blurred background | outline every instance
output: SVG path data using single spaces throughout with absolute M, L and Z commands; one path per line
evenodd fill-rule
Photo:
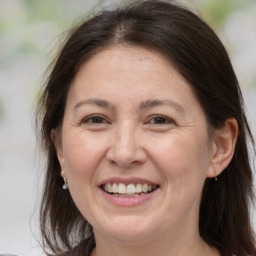
M 10 253 L 22 256 L 38 256 L 43 254 L 37 239 L 40 239 L 38 229 L 38 207 L 37 203 L 40 197 L 40 185 L 41 175 L 40 162 L 37 149 L 34 128 L 34 113 L 40 87 L 45 79 L 44 74 L 46 68 L 52 59 L 55 50 L 66 31 L 78 22 L 96 5 L 107 6 L 121 1 L 61 0 L 46 0 L 42 1 L 32 0 L 0 0 L 0 253 Z M 243 92 L 254 137 L 256 137 L 256 31 L 256 0 L 185 0 L 181 2 L 202 15 L 207 22 L 211 24 L 222 40 L 229 52 Z M 251 215 L 256 229 L 255 213 Z

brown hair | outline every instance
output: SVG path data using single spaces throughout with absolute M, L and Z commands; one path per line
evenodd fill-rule
M 58 255 L 73 248 L 75 244 L 80 243 L 76 254 L 74 250 L 72 255 L 79 255 L 79 248 L 83 248 L 83 252 L 89 255 L 95 245 L 94 236 L 90 225 L 77 209 L 68 191 L 62 191 L 63 180 L 60 175 L 60 167 L 56 154 L 55 146 L 51 138 L 51 130 L 61 128 L 65 108 L 66 100 L 70 85 L 82 63 L 105 47 L 116 44 L 133 45 L 154 49 L 168 57 L 178 71 L 190 84 L 205 113 L 210 129 L 219 129 L 229 117 L 237 119 L 239 131 L 236 147 L 232 161 L 219 177 L 217 183 L 208 178 L 204 185 L 200 209 L 199 224 L 200 235 L 208 244 L 217 248 L 223 256 L 240 255 L 238 256 L 256 255 L 256 250 L 254 244 L 254 237 L 249 215 L 249 202 L 253 199 L 252 176 L 252 170 L 248 153 L 249 141 L 254 145 L 252 135 L 245 116 L 241 92 L 226 50 L 212 29 L 196 15 L 186 9 L 175 4 L 158 1 L 144 1 L 125 7 L 102 11 L 88 20 L 82 23 L 72 31 L 61 50 L 44 89 L 38 109 L 38 117 L 41 122 L 41 141 L 47 155 L 47 165 L 41 209 L 41 228 L 44 244 L 54 255 Z

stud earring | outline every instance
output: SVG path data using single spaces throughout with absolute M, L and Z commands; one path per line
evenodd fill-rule
M 214 170 L 215 177 L 214 178 L 216 183 L 218 179 L 217 178 L 218 174 L 217 174 L 216 170 Z
M 66 177 L 62 178 L 64 179 L 64 183 L 62 187 L 63 190 L 67 190 L 68 188 L 67 178 Z
M 216 170 L 214 173 L 215 173 L 215 181 L 217 182 L 218 179 L 217 178 L 218 175 L 216 174 Z

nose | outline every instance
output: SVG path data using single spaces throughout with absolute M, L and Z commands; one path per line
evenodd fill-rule
M 106 155 L 107 160 L 112 163 L 124 168 L 130 168 L 131 166 L 143 164 L 146 160 L 147 156 L 145 151 L 143 147 L 143 137 L 138 128 L 135 124 L 129 123 L 125 123 L 116 126 L 113 133 L 111 140 L 110 146 Z

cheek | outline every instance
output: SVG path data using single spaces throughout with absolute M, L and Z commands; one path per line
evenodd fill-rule
M 177 189 L 188 191 L 187 187 L 189 184 L 190 188 L 194 183 L 196 187 L 202 185 L 206 177 L 207 170 L 208 170 L 210 161 L 209 154 L 209 146 L 207 136 L 196 136 L 196 134 L 191 134 L 189 137 L 184 134 L 173 134 L 157 143 L 153 143 L 155 147 L 152 147 L 151 155 L 155 157 L 151 157 L 154 159 L 154 163 L 161 174 L 168 182 L 171 186 L 172 189 L 176 188 Z
M 105 151 L 105 144 L 103 140 L 98 141 L 99 139 L 89 136 L 83 132 L 73 134 L 69 134 L 65 135 L 65 139 L 63 142 L 63 154 L 65 166 L 67 170 L 66 171 L 69 179 L 77 179 L 79 184 L 81 179 L 85 179 L 89 181 L 88 177 L 93 176 L 95 171 L 100 163 Z
M 200 141 L 195 141 L 190 138 L 190 142 L 186 137 L 178 136 L 174 136 L 172 139 L 166 140 L 154 148 L 154 163 L 156 168 L 162 176 L 165 181 L 163 188 L 163 192 L 165 196 L 161 206 L 168 212 L 172 212 L 172 218 L 178 220 L 182 216 L 186 219 L 184 215 L 193 212 L 192 215 L 196 215 L 198 211 L 201 198 L 201 194 L 208 166 L 208 157 L 206 145 Z M 167 223 L 171 217 L 165 216 Z
M 95 178 L 97 175 L 97 170 L 103 159 L 105 153 L 106 144 L 103 139 L 92 138 L 92 136 L 82 131 L 77 133 L 66 133 L 63 142 L 63 153 L 66 170 L 68 181 L 69 190 L 74 201 L 76 205 L 80 211 L 84 216 L 88 217 L 92 216 L 91 209 L 94 209 L 94 205 L 95 201 L 91 199 L 94 198 L 95 189 L 97 188 Z

